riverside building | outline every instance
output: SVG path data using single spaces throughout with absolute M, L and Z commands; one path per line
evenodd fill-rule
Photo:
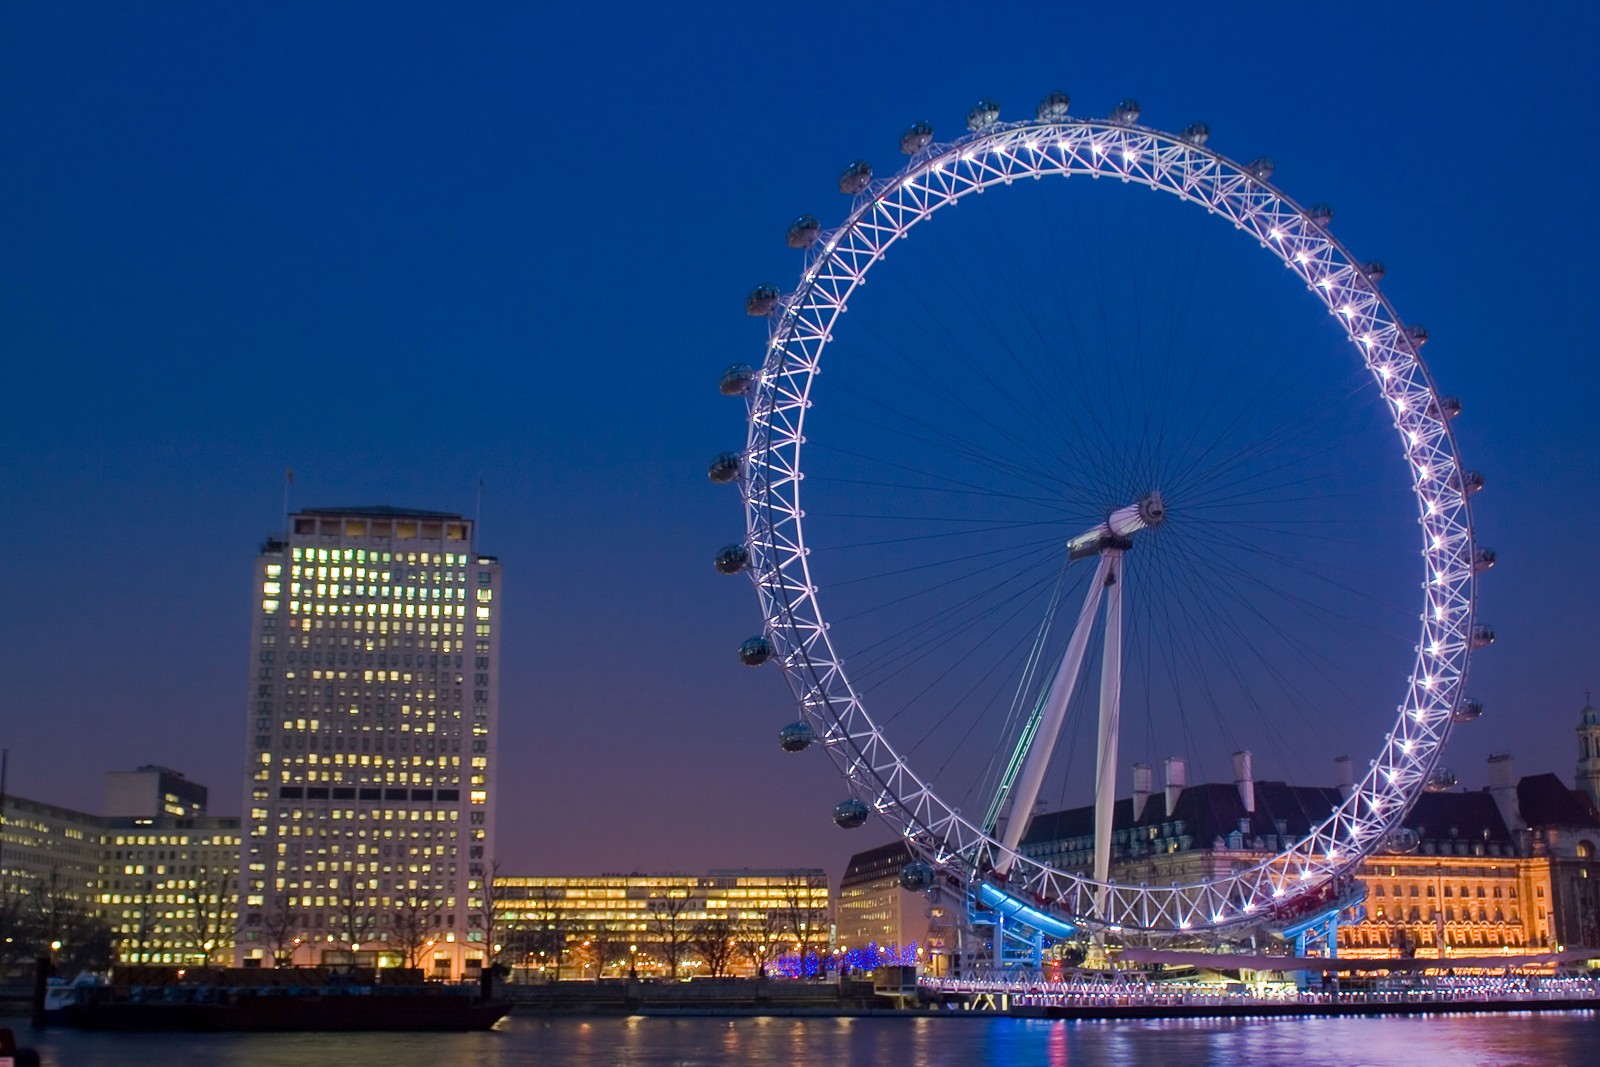
M 377 953 L 441 975 L 458 976 L 483 955 L 488 901 L 483 884 L 493 851 L 501 569 L 497 559 L 476 552 L 472 522 L 457 514 L 382 506 L 307 509 L 290 516 L 286 535 L 267 539 L 256 562 L 252 616 L 239 955 L 245 966 L 320 962 L 328 954 Z
M 825 956 L 831 951 L 832 929 L 828 876 L 822 869 L 717 869 L 704 874 L 611 874 L 588 876 L 502 876 L 496 879 L 496 936 L 502 960 L 520 975 L 535 979 L 611 977 L 629 973 L 662 977 L 749 975 L 783 964 L 785 956 Z

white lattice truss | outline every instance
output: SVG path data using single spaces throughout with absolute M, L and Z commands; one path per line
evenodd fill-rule
M 1445 410 L 1412 336 L 1363 267 L 1304 208 L 1236 162 L 1175 135 L 1108 120 L 992 124 L 949 145 L 932 145 L 917 154 L 900 174 L 876 181 L 854 199 L 849 217 L 812 247 L 797 289 L 781 297 L 771 316 L 768 348 L 749 402 L 749 425 L 742 480 L 751 568 L 770 638 L 802 712 L 856 794 L 953 880 L 979 879 L 1001 853 L 1001 844 L 944 802 L 900 757 L 869 716 L 831 644 L 810 570 L 803 528 L 801 454 L 813 380 L 834 325 L 856 287 L 896 240 L 959 198 L 1021 179 L 1083 176 L 1118 179 L 1169 193 L 1226 218 L 1284 262 L 1328 308 L 1360 351 L 1391 411 L 1418 501 L 1425 594 L 1415 665 L 1393 729 L 1351 795 L 1303 840 L 1247 869 L 1213 881 L 1164 887 L 1106 884 L 1020 856 L 1014 861 L 1005 890 L 1081 926 L 1161 933 L 1259 921 L 1303 893 L 1351 872 L 1395 829 L 1425 785 L 1451 728 L 1472 646 L 1475 581 L 1473 536 L 1464 477 Z

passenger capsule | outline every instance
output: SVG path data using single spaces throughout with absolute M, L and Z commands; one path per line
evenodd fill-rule
M 764 636 L 756 636 L 748 639 L 740 645 L 738 653 L 740 662 L 746 666 L 757 667 L 762 665 L 775 655 L 775 649 L 771 641 Z
M 815 741 L 815 731 L 809 724 L 803 721 L 797 721 L 786 726 L 780 730 L 779 737 L 780 746 L 785 752 L 796 753 L 804 751 Z
M 925 121 L 919 121 L 914 123 L 903 133 L 899 143 L 900 151 L 907 155 L 914 155 L 925 148 L 932 142 L 933 132 L 931 124 Z
M 1365 263 L 1361 268 L 1366 277 L 1374 286 L 1382 281 L 1386 274 L 1386 267 L 1381 261 L 1373 260 Z
M 721 394 L 725 396 L 736 396 L 748 394 L 754 386 L 756 374 L 748 364 L 736 363 L 729 366 L 721 375 L 718 386 Z
M 814 215 L 806 214 L 799 217 L 786 229 L 786 243 L 789 248 L 802 249 L 810 247 L 819 238 L 821 227 L 819 220 Z
M 1245 171 L 1260 182 L 1269 182 L 1275 171 L 1275 165 L 1269 157 L 1259 157 L 1246 164 Z
M 778 303 L 780 293 L 775 285 L 765 284 L 757 287 L 748 294 L 746 302 L 747 315 L 757 317 L 770 315 Z
M 1444 766 L 1438 766 L 1430 774 L 1425 784 L 1425 790 L 1435 793 L 1448 791 L 1458 785 L 1458 778 L 1452 770 Z
M 1037 108 L 1036 115 L 1039 120 L 1054 122 L 1065 119 L 1068 115 L 1070 104 L 1070 97 L 1064 92 L 1051 92 L 1041 100 Z
M 1466 723 L 1478 721 L 1485 714 L 1485 706 L 1482 701 L 1474 698 L 1466 698 L 1461 701 L 1452 714 L 1452 722 L 1457 723 Z
M 1392 853 L 1408 854 L 1416 851 L 1420 846 L 1420 836 L 1416 830 L 1408 827 L 1399 827 L 1388 834 L 1384 841 L 1383 850 Z
M 1440 399 L 1438 407 L 1443 417 L 1447 419 L 1453 419 L 1461 414 L 1462 404 L 1458 397 L 1451 396 Z
M 864 825 L 870 815 L 866 804 L 860 800 L 852 797 L 845 800 L 836 805 L 833 814 L 833 820 L 841 829 L 853 829 Z
M 1121 101 L 1113 110 L 1110 116 L 1112 122 L 1131 125 L 1137 122 L 1141 112 L 1140 104 L 1132 98 Z
M 732 452 L 725 452 L 716 456 L 708 466 L 708 479 L 717 484 L 727 484 L 736 480 L 740 475 L 742 468 L 742 457 L 740 453 Z
M 914 861 L 904 865 L 901 870 L 899 879 L 901 887 L 907 891 L 916 892 L 924 891 L 932 887 L 935 882 L 935 872 L 932 866 L 925 862 L 919 861 Z
M 1202 122 L 1196 122 L 1186 126 L 1179 136 L 1185 142 L 1198 146 L 1204 146 L 1209 138 L 1209 126 Z
M 969 130 L 977 131 L 992 125 L 999 119 L 999 104 L 992 99 L 984 98 L 977 103 L 968 113 L 966 121 Z
M 872 169 L 870 164 L 862 159 L 852 162 L 841 174 L 838 182 L 839 192 L 849 195 L 857 195 L 867 188 L 872 180 Z
M 1496 563 L 1496 552 L 1491 548 L 1481 547 L 1476 550 L 1473 561 L 1473 571 L 1479 573 L 1492 569 Z
M 1459 481 L 1462 492 L 1466 495 L 1473 495 L 1485 488 L 1486 480 L 1481 473 L 1473 471 L 1466 471 L 1461 473 Z
M 1333 217 L 1333 210 L 1330 205 L 1323 203 L 1312 206 L 1307 212 L 1307 216 L 1312 223 L 1324 229 L 1330 225 Z
M 748 568 L 750 558 L 748 550 L 741 544 L 728 544 L 719 550 L 714 558 L 714 567 L 720 574 L 736 574 Z
M 1413 343 L 1419 349 L 1429 341 L 1429 334 L 1426 328 L 1420 325 L 1409 325 L 1404 328 L 1404 333 Z
M 1481 649 L 1493 644 L 1496 638 L 1495 632 L 1487 626 L 1477 625 L 1473 627 L 1470 640 L 1473 648 Z

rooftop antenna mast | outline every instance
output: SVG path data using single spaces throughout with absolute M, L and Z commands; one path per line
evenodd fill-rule
M 473 532 L 472 553 L 476 555 L 480 529 L 484 487 L 484 481 L 480 473 L 477 481 Z

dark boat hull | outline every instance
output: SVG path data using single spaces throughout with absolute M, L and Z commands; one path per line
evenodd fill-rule
M 490 1029 L 510 1012 L 510 1002 L 496 1001 L 482 1002 L 459 996 L 412 996 L 353 993 L 300 995 L 243 995 L 216 1002 L 143 1002 L 110 1000 L 74 1005 L 67 1015 L 71 1025 L 84 1029 L 121 1031 L 210 1032 L 362 1031 L 453 1032 Z

